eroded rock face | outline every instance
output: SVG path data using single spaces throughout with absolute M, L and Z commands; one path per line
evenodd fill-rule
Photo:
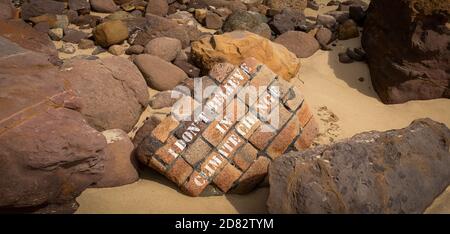
M 81 114 L 77 110 L 81 107 L 81 103 L 76 94 L 65 86 L 69 81 L 59 76 L 57 68 L 47 61 L 48 55 L 27 50 L 7 40 L 0 38 L 0 47 L 5 49 L 0 51 L 0 100 L 0 149 L 0 175 L 0 211 L 13 212 L 64 213 L 74 212 L 78 206 L 75 199 L 84 189 L 101 178 L 103 171 L 103 159 L 106 140 L 100 133 L 88 125 Z
M 65 63 L 61 69 L 61 73 L 70 79 L 71 87 L 80 97 L 82 105 L 80 111 L 86 119 L 89 124 L 99 131 L 103 131 L 109 129 L 121 129 L 128 133 L 138 120 L 140 115 L 147 104 L 149 98 L 145 81 L 142 75 L 134 64 L 124 58 L 115 56 L 102 59 L 91 60 L 83 59 L 73 59 Z
M 172 112 L 159 122 L 149 119 L 144 130 L 138 132 L 136 153 L 140 162 L 156 170 L 178 185 L 187 194 L 193 196 L 204 196 L 221 194 L 229 192 L 238 193 L 247 193 L 256 187 L 266 176 L 269 163 L 287 151 L 293 149 L 302 150 L 309 147 L 318 132 L 317 123 L 299 88 L 280 78 L 266 66 L 252 58 L 248 58 L 238 67 L 228 63 L 216 64 L 208 75 L 199 81 L 203 83 L 221 84 L 211 94 L 205 97 L 206 103 L 202 105 L 203 100 L 184 95 L 173 105 Z M 247 85 L 253 88 L 244 89 Z
M 215 35 L 209 38 L 204 38 L 198 41 L 192 43 L 192 54 L 194 58 L 200 66 L 209 71 L 216 63 L 227 62 L 236 65 L 240 64 L 246 57 L 253 57 L 265 63 L 269 68 L 286 80 L 290 80 L 298 71 L 300 68 L 300 62 L 297 57 L 283 46 L 255 34 L 243 31 L 233 31 L 235 32 L 226 33 L 222 35 Z
M 57 52 L 56 48 L 48 36 L 36 30 L 29 25 L 23 21 L 19 19 L 20 20 L 0 20 L 0 36 L 5 38 L 17 44 L 26 49 L 54 56 L 57 57 Z
M 450 68 L 450 52 L 449 48 L 450 38 L 450 32 L 448 26 L 450 7 L 447 1 L 407 0 L 394 1 L 384 0 L 372 1 L 368 11 L 363 33 L 362 44 L 367 53 L 369 66 L 373 85 L 381 100 L 388 104 L 401 103 L 411 100 L 418 100 L 450 97 L 450 77 L 448 72 Z
M 351 138 L 328 146 L 321 146 L 302 152 L 296 152 L 290 153 L 276 160 L 271 164 L 269 173 L 270 193 L 267 204 L 270 213 L 420 213 L 450 184 L 450 130 L 443 124 L 427 119 L 421 119 L 413 122 L 407 128 L 382 132 L 375 131 L 358 134 Z

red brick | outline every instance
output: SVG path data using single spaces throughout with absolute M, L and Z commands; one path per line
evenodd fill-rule
M 250 166 L 255 160 L 257 156 L 258 152 L 251 144 L 248 143 L 242 147 L 235 155 L 233 158 L 234 163 L 243 171 L 247 170 Z
M 249 112 L 239 121 L 240 122 L 236 124 L 235 129 L 244 139 L 248 139 L 255 131 L 259 126 L 260 126 L 261 122 L 253 113 Z
M 231 164 L 227 164 L 223 169 L 213 180 L 214 184 L 225 193 L 230 189 L 235 181 L 237 181 L 242 174 L 242 172 Z
M 203 133 L 202 135 L 208 142 L 214 146 L 217 146 L 224 138 L 227 133 L 232 127 L 235 123 L 237 121 L 234 121 L 227 116 L 226 115 L 223 119 L 215 120 L 209 125 Z
M 212 147 L 201 138 L 197 138 L 193 144 L 189 147 L 183 155 L 183 156 L 187 162 L 194 166 L 200 161 L 208 155 L 212 149 Z
M 213 79 L 220 83 L 227 78 L 230 73 L 236 68 L 233 64 L 227 63 L 219 63 L 215 65 L 214 65 L 210 71 L 209 72 L 209 76 Z
M 148 163 L 149 166 L 153 169 L 157 171 L 162 174 L 165 174 L 166 168 L 166 166 L 155 158 L 156 157 L 151 157 Z
M 192 97 L 188 96 L 184 96 L 178 100 L 171 108 L 171 113 L 176 120 L 181 121 L 192 121 L 196 109 L 201 108 L 201 103 L 193 99 Z
M 262 150 L 266 147 L 270 140 L 275 136 L 276 132 L 276 130 L 270 127 L 270 125 L 261 124 L 254 133 L 250 136 L 249 140 L 257 149 Z M 269 130 L 265 132 L 263 130 Z
M 285 97 L 285 95 L 290 91 L 288 90 L 292 88 L 292 84 L 291 84 L 278 76 L 277 79 L 269 86 L 268 91 L 274 96 L 281 99 Z
M 260 156 L 241 177 L 238 182 L 236 189 L 234 191 L 237 193 L 247 193 L 253 190 L 260 182 L 264 180 L 264 179 L 267 174 L 268 168 L 269 162 L 270 164 L 270 159 L 266 158 L 267 157 Z
M 268 121 L 271 126 L 275 129 L 278 130 L 282 128 L 287 122 L 291 117 L 293 114 L 287 110 L 284 106 L 280 105 L 279 105 L 273 109 L 270 115 L 270 119 Z
M 304 127 L 309 121 L 313 116 L 313 115 L 309 107 L 306 102 L 302 104 L 301 108 L 297 111 L 296 115 L 301 125 L 301 127 Z
M 258 67 L 262 65 L 259 61 L 252 57 L 251 57 L 243 60 L 240 66 L 241 69 L 244 70 L 250 74 L 248 75 L 252 75 L 257 72 L 258 68 Z
M 302 93 L 298 87 L 295 86 L 294 85 L 282 99 L 283 104 L 285 105 L 288 110 L 292 111 L 296 111 L 299 106 L 301 105 L 304 100 L 303 94 Z
M 311 118 L 310 120 L 303 129 L 303 130 L 300 136 L 297 140 L 294 145 L 297 150 L 304 150 L 310 147 L 313 142 L 313 141 L 319 132 L 319 127 L 315 119 L 316 118 Z
M 250 108 L 253 113 L 257 115 L 260 120 L 264 121 L 268 121 L 270 118 L 271 111 L 278 106 L 279 103 L 277 98 L 273 97 L 271 94 L 266 91 L 259 97 L 258 96 L 257 102 Z
M 185 184 L 182 186 L 182 190 L 187 194 L 191 196 L 199 196 L 203 191 L 209 184 L 209 182 L 201 176 L 199 172 L 195 171 L 189 176 L 189 177 Z
M 276 74 L 271 71 L 267 66 L 263 65 L 252 79 L 249 84 L 249 85 L 254 86 L 257 90 L 261 89 L 262 90 L 266 90 L 267 88 L 275 78 L 276 76 Z
M 223 157 L 229 158 L 231 159 L 236 151 L 241 146 L 245 143 L 244 139 L 239 136 L 234 129 L 227 134 L 227 135 L 218 146 L 216 149 Z
M 174 144 L 179 140 L 175 136 L 170 136 L 167 141 L 165 145 L 161 147 L 155 152 L 154 157 L 156 157 L 160 160 L 167 164 L 172 164 L 173 160 L 180 156 L 183 150 L 179 150 L 181 149 Z M 172 150 L 175 155 L 171 154 L 169 150 Z
M 161 121 L 161 123 L 152 131 L 151 136 L 152 136 L 162 142 L 166 142 L 166 141 L 170 135 L 170 134 L 174 129 L 178 127 L 179 123 L 173 116 L 169 115 Z
M 192 173 L 193 169 L 183 158 L 179 157 L 175 162 L 171 168 L 167 171 L 166 175 L 167 177 L 178 185 L 182 185 L 186 180 L 191 173 Z
M 210 179 L 213 177 L 229 162 L 217 152 L 213 151 L 205 159 L 200 166 L 200 170 L 199 172 L 206 176 L 204 177 Z
M 289 146 L 293 141 L 299 134 L 301 129 L 299 121 L 295 118 L 292 118 L 288 123 L 274 139 L 271 143 L 269 147 L 267 148 L 266 153 L 273 159 L 277 158 L 285 152 Z

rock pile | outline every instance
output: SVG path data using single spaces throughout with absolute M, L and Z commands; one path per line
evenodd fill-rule
M 262 181 L 267 173 L 267 168 L 271 160 L 275 159 L 290 149 L 302 150 L 308 147 L 318 132 L 318 127 L 308 106 L 299 88 L 293 86 L 279 77 L 266 66 L 251 58 L 243 60 L 242 64 L 238 68 L 228 63 L 218 64 L 211 69 L 210 76 L 203 79 L 210 79 L 212 84 L 220 84 L 206 101 L 200 112 L 194 110 L 203 105 L 187 95 L 182 100 L 190 105 L 192 113 L 188 112 L 187 116 L 195 118 L 183 119 L 174 111 L 159 123 L 150 134 L 145 137 L 137 149 L 137 154 L 140 161 L 158 171 L 178 185 L 188 194 L 194 196 L 226 193 L 230 191 L 240 193 L 249 192 Z

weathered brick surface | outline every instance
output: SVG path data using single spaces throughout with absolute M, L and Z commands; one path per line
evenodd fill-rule
M 152 136 L 162 142 L 165 142 L 168 138 L 170 135 L 171 131 L 173 131 L 177 126 L 178 128 L 179 123 L 176 118 L 170 115 L 171 116 L 168 116 L 164 119 L 161 122 L 152 132 L 151 135 Z
M 247 193 L 254 189 L 264 178 L 267 174 L 268 166 L 271 160 L 265 157 L 259 157 L 250 167 L 241 177 L 238 182 L 237 186 L 234 192 L 239 193 Z
M 319 132 L 319 128 L 317 123 L 315 119 L 311 118 L 310 120 L 303 129 L 301 135 L 296 141 L 294 145 L 297 150 L 304 150 L 308 148 L 312 143 L 314 139 Z
M 179 117 L 173 113 L 163 120 L 143 142 L 136 150 L 139 160 L 161 173 L 180 186 L 185 193 L 194 196 L 213 194 L 210 188 L 217 192 L 235 192 L 242 193 L 249 192 L 265 178 L 270 161 L 282 155 L 292 149 L 303 150 L 309 147 L 318 132 L 317 124 L 314 119 L 312 111 L 304 100 L 303 94 L 299 88 L 280 78 L 266 66 L 252 58 L 248 58 L 239 66 L 223 63 L 210 70 L 209 75 L 197 80 L 185 81 L 184 86 L 191 91 L 200 91 L 192 97 L 187 97 L 184 102 L 197 106 L 190 109 L 195 112 L 185 115 L 194 118 L 187 120 L 177 120 L 171 116 Z M 205 89 L 205 84 L 214 84 L 213 90 L 203 96 Z M 197 90 L 196 83 L 203 88 Z
M 257 158 L 258 150 L 255 148 L 249 143 L 247 143 L 236 153 L 233 159 L 234 164 L 238 166 L 243 171 L 247 170 L 250 166 L 255 160 Z
M 183 156 L 188 163 L 192 165 L 195 165 L 200 161 L 205 158 L 208 153 L 212 150 L 212 148 L 206 141 L 201 138 L 197 138 L 193 144 L 186 151 Z
M 167 177 L 178 185 L 182 185 L 188 177 L 192 172 L 193 170 L 192 168 L 183 158 L 179 157 L 175 162 L 171 168 L 167 171 L 166 175 Z
M 213 180 L 214 184 L 224 192 L 226 193 L 232 186 L 234 182 L 238 180 L 242 173 L 241 171 L 231 164 L 227 164 L 223 169 Z

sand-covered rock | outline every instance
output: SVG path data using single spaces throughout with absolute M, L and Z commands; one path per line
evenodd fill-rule
M 192 43 L 192 55 L 204 69 L 209 70 L 217 63 L 222 62 L 228 62 L 234 64 L 240 64 L 246 57 L 254 57 L 259 60 L 264 62 L 269 68 L 281 76 L 286 80 L 290 80 L 298 71 L 300 68 L 300 62 L 297 57 L 283 46 L 255 34 L 243 31 L 233 31 L 235 32 L 226 33 L 222 35 L 215 35 L 209 38 L 204 38 L 199 41 Z
M 144 76 L 146 81 L 149 86 L 157 90 L 161 91 L 170 90 L 187 78 L 187 75 L 181 69 L 174 65 L 156 56 L 151 55 L 147 54 L 143 54 L 136 56 L 134 62 Z
M 106 147 L 106 140 L 100 133 L 88 125 L 81 114 L 77 110 L 81 107 L 81 103 L 75 92 L 65 87 L 71 82 L 60 75 L 57 68 L 47 61 L 48 55 L 27 50 L 7 40 L 0 38 L 0 48 L 7 48 L 0 51 L 0 79 L 2 84 L 0 88 L 0 141 L 0 175 L 0 212 L 70 213 L 75 211 L 78 206 L 75 199 L 84 189 L 101 178 L 103 167 L 104 148 Z
M 75 90 L 81 99 L 82 107 L 80 111 L 85 117 L 88 123 L 99 131 L 103 131 L 109 129 L 121 129 L 128 133 L 138 120 L 148 101 L 148 94 L 144 78 L 134 64 L 126 59 L 114 56 L 102 59 L 89 60 L 87 59 L 73 59 L 66 62 L 63 67 L 61 73 L 70 78 L 72 90 Z
M 299 58 L 306 58 L 312 56 L 318 49 L 319 51 L 320 46 L 318 42 L 313 35 L 307 33 L 295 31 L 289 31 L 284 33 L 274 40 L 274 42 L 282 45 L 286 47 L 290 51 L 295 54 Z
M 439 194 L 445 190 L 450 183 L 450 150 L 450 130 L 443 124 L 427 119 L 420 119 L 413 122 L 407 128 L 382 132 L 375 131 L 358 134 L 351 138 L 334 144 L 321 146 L 302 152 L 296 152 L 290 153 L 276 160 L 271 164 L 269 173 L 270 189 L 270 195 L 267 204 L 270 213 L 422 213 Z
M 102 178 L 93 185 L 93 187 L 112 187 L 124 185 L 132 183 L 139 179 L 139 175 L 137 169 L 137 161 L 134 156 L 133 152 L 134 146 L 127 134 L 127 133 L 120 129 L 112 129 L 101 132 L 106 139 L 107 145 L 105 149 L 104 172 Z
M 411 100 L 416 100 L 440 98 L 450 98 L 450 77 L 448 72 L 450 68 L 450 52 L 448 48 L 450 37 L 448 22 L 450 11 L 450 6 L 447 1 L 433 1 L 421 0 L 417 1 L 405 0 L 398 1 L 381 0 L 372 2 L 368 11 L 368 15 L 365 23 L 362 44 L 368 55 L 368 61 L 373 85 L 381 100 L 387 104 L 401 103 Z

